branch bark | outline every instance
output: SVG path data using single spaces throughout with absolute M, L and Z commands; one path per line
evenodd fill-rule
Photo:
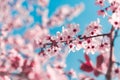
M 108 69 L 106 75 L 106 80 L 111 80 L 112 78 L 112 74 L 111 76 L 112 71 L 113 63 L 112 57 L 113 59 L 113 52 L 114 42 L 118 34 L 118 29 L 115 31 L 113 26 L 112 26 L 109 37 L 110 39 L 110 43 L 111 41 L 110 46 L 110 51 L 109 62 Z

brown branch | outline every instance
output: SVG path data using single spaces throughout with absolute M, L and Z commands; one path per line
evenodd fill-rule
M 86 39 L 98 37 L 103 36 L 109 36 L 110 33 L 106 33 L 104 34 L 100 34 L 92 36 L 84 37 L 79 37 L 81 35 L 78 35 L 79 40 L 80 39 Z M 59 42 L 55 42 L 53 43 L 47 43 L 43 44 L 46 46 L 47 45 L 52 45 L 56 43 L 57 44 Z M 67 41 L 61 41 L 61 43 L 65 43 Z M 71 42 L 75 40 L 76 39 L 73 39 L 68 41 L 72 41 Z
M 85 39 L 98 37 L 103 36 L 109 36 L 110 33 L 105 33 L 107 34 L 100 34 L 92 36 L 86 37 L 82 37 L 78 39 Z
M 40 52 L 38 52 L 39 56 L 41 52 L 42 54 L 47 46 L 54 47 L 52 46 L 57 46 L 57 43 L 59 43 L 54 40 L 52 40 L 50 39 L 51 42 L 49 43 L 42 44 L 45 46 L 42 47 Z M 100 34 L 92 36 L 84 37 L 86 36 L 81 37 L 81 35 L 78 35 L 77 38 L 81 39 L 79 40 L 92 38 L 103 36 L 109 36 L 110 34 L 111 33 L 106 33 L 104 34 Z M 66 42 L 69 42 L 70 43 L 75 40 L 75 38 L 68 41 L 60 41 L 62 42 L 60 43 L 65 43 L 66 45 Z
M 110 50 L 109 63 L 107 72 L 105 76 L 107 80 L 111 80 L 112 78 L 111 77 L 113 76 L 111 76 L 113 64 L 113 59 L 112 61 L 113 53 L 113 49 L 115 37 L 116 34 L 114 34 L 114 27 L 112 26 L 109 37 L 110 39 Z

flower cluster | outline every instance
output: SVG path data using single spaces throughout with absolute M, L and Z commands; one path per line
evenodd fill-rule
M 111 24 L 112 26 L 113 24 L 113 27 L 117 28 L 115 29 L 120 28 L 120 14 L 119 16 L 120 10 L 120 1 L 118 0 L 108 0 L 109 5 L 110 4 L 108 7 L 104 7 L 106 8 L 98 11 L 98 15 L 107 16 L 108 16 L 108 20 Z M 96 3 L 99 5 L 104 6 L 106 5 L 104 5 L 105 1 L 106 0 L 96 0 Z M 110 13 L 107 11 L 112 11 L 112 15 L 107 13 Z
M 98 21 L 91 22 L 86 29 L 84 35 L 82 36 L 87 39 L 84 40 L 83 43 L 83 48 L 84 48 L 86 53 L 91 53 L 89 52 L 94 53 L 98 50 L 100 50 L 98 48 L 101 43 L 102 38 L 100 37 L 91 38 L 86 38 L 86 37 L 92 36 L 96 35 L 101 34 L 102 27 L 99 23 L 99 19 Z

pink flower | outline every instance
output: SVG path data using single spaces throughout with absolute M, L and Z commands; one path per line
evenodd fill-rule
M 98 15 L 105 17 L 107 14 L 104 10 L 99 10 L 98 13 Z
M 84 39 L 84 41 L 82 41 L 82 45 L 84 50 L 85 50 L 85 52 L 89 53 L 93 53 L 93 54 L 98 51 L 100 50 L 98 48 L 100 44 L 101 43 L 102 37 L 100 37 L 88 38 L 88 39 L 85 37 L 92 36 L 96 35 L 101 34 L 101 28 L 102 30 L 100 23 L 99 25 L 99 20 L 97 21 L 91 22 L 86 29 L 83 35 L 82 36 Z
M 104 1 L 106 0 L 96 0 L 96 4 L 102 6 L 104 6 Z
M 120 28 L 120 16 L 118 14 L 114 13 L 109 19 L 109 21 L 113 26 L 114 27 L 117 29 L 118 28 Z
M 119 77 L 120 73 L 120 68 L 118 67 L 116 66 L 118 65 L 114 65 L 112 69 L 112 76 L 113 78 L 117 78 L 120 79 L 120 75 Z

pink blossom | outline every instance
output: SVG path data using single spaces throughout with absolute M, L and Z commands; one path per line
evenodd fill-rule
M 105 17 L 107 14 L 104 10 L 99 10 L 98 13 L 98 15 Z
M 114 13 L 109 19 L 109 21 L 115 28 L 119 28 L 120 26 L 120 16 L 118 14 Z
M 96 4 L 102 6 L 104 6 L 104 1 L 106 0 L 96 0 Z

